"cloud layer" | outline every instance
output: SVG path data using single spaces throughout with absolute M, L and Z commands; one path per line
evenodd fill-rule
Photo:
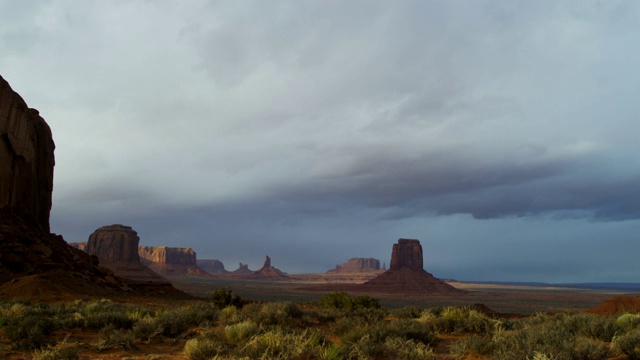
M 630 1 L 539 2 L 479 1 L 468 3 L 404 1 L 394 3 L 362 1 L 344 3 L 299 1 L 273 3 L 249 2 L 73 2 L 49 1 L 22 3 L 0 0 L 0 66 L 3 75 L 50 124 L 58 147 L 52 225 L 70 241 L 82 241 L 95 227 L 121 221 L 146 234 L 149 243 L 194 247 L 199 254 L 236 262 L 268 252 L 296 271 L 329 269 L 344 259 L 337 256 L 389 257 L 390 244 L 400 237 L 418 237 L 443 251 L 457 251 L 433 265 L 453 275 L 469 278 L 482 273 L 502 279 L 597 279 L 578 270 L 585 259 L 602 253 L 597 245 L 583 254 L 569 254 L 574 249 L 597 239 L 584 239 L 585 234 L 608 234 L 623 247 L 640 250 L 630 239 L 640 216 L 638 146 L 639 51 L 635 43 L 639 28 L 640 6 Z M 562 229 L 547 235 L 565 247 L 546 261 L 531 259 L 507 260 L 513 255 L 523 256 L 538 245 L 521 233 L 543 233 L 545 228 Z M 502 237 L 512 251 L 496 256 L 488 250 L 476 252 L 474 262 L 457 252 L 472 243 L 489 244 Z M 479 223 L 491 225 L 482 232 L 456 239 L 460 228 L 475 228 Z M 630 265 L 607 276 L 629 282 L 628 273 L 637 270 Z M 293 255 L 294 249 L 325 257 Z M 435 240 L 430 229 L 445 224 Z M 505 235 L 517 223 L 521 234 Z M 600 269 L 616 268 L 605 261 Z M 560 266 L 562 257 L 573 259 Z

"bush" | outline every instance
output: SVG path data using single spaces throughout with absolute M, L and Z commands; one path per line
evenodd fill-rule
M 259 333 L 260 329 L 254 323 L 247 321 L 239 323 L 233 325 L 229 325 L 224 327 L 224 335 L 227 341 L 232 344 L 238 344 L 246 341 Z
M 619 353 L 626 355 L 630 359 L 640 359 L 640 330 L 634 330 L 630 332 L 619 336 L 615 336 L 612 342 L 612 348 Z
M 290 302 L 274 302 L 261 304 L 256 303 L 245 306 L 242 310 L 243 317 L 252 321 L 260 325 L 286 325 L 290 323 L 292 319 L 298 319 L 302 317 L 303 313 L 296 305 Z
M 224 288 L 214 291 L 211 298 L 211 302 L 220 309 L 222 309 L 228 306 L 233 306 L 237 308 L 241 308 L 243 306 L 243 302 L 239 295 L 233 295 L 231 289 Z
M 323 294 L 319 302 L 321 307 L 338 309 L 350 311 L 356 309 L 377 309 L 381 307 L 378 299 L 372 298 L 365 295 L 353 297 L 345 292 L 332 292 L 334 293 Z
M 128 350 L 136 349 L 135 340 L 133 334 L 130 330 L 125 331 L 121 331 L 114 326 L 110 325 L 100 330 L 100 336 L 98 340 L 97 347 L 97 351 L 101 351 L 108 348 L 118 348 Z
M 223 355 L 226 354 L 226 345 L 215 338 L 210 339 L 191 339 L 186 342 L 183 353 L 188 360 L 204 360 L 217 359 L 219 355 Z
M 47 317 L 43 317 L 36 315 L 29 315 L 24 317 L 18 317 L 10 318 L 4 328 L 4 334 L 11 342 L 15 348 L 37 349 L 46 344 L 46 337 L 53 329 L 53 322 Z
M 176 308 L 172 310 L 160 313 L 156 321 L 162 329 L 162 334 L 169 337 L 176 337 L 194 327 L 210 325 L 219 319 L 219 310 L 211 304 L 203 303 L 197 304 L 187 305 Z
M 74 345 L 65 344 L 70 334 L 62 341 L 62 342 L 52 347 L 50 346 L 46 349 L 34 350 L 32 354 L 33 360 L 79 360 L 78 348 Z
M 316 358 L 318 354 L 323 352 L 323 348 L 321 347 L 322 337 L 315 332 L 305 331 L 299 334 L 292 333 L 288 333 L 279 328 L 277 328 L 256 336 L 252 338 L 243 350 L 244 354 L 251 358 L 272 359 L 281 360 Z

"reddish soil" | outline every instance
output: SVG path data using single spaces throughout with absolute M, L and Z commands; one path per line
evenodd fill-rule
M 640 297 L 636 296 L 617 296 L 607 300 L 600 304 L 585 311 L 588 313 L 606 316 L 617 316 L 621 315 L 625 313 L 636 313 L 640 312 Z

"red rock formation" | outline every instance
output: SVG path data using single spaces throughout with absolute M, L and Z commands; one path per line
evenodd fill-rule
M 273 279 L 284 279 L 288 278 L 286 274 L 278 269 L 272 266 L 270 257 L 266 255 L 266 258 L 262 268 L 258 270 L 253 273 L 252 277 L 266 278 Z
M 443 293 L 452 294 L 464 292 L 436 278 L 422 268 L 423 264 L 422 248 L 418 240 L 408 239 L 399 239 L 397 244 L 394 244 L 393 249 L 390 269 L 373 279 L 361 285 L 357 285 L 361 291 L 382 292 L 402 294 L 432 294 Z
M 119 278 L 110 270 L 98 266 L 98 259 L 70 246 L 58 235 L 49 233 L 49 216 L 52 203 L 54 156 L 55 147 L 49 127 L 36 110 L 29 108 L 21 97 L 13 91 L 7 82 L 0 75 L 0 299 L 32 299 L 38 301 L 69 300 L 80 296 L 99 297 L 150 294 L 160 294 L 183 298 L 189 296 L 169 286 L 137 284 Z
M 329 273 L 352 273 L 375 272 L 380 271 L 380 262 L 378 259 L 370 258 L 350 258 L 347 262 L 337 265 L 335 269 L 332 269 L 326 272 Z
M 247 264 L 239 263 L 239 268 L 229 273 L 229 275 L 235 276 L 236 275 L 246 275 L 251 274 L 255 271 L 253 271 L 249 269 Z
M 45 231 L 49 233 L 49 216 L 52 203 L 54 156 L 55 147 L 50 128 L 36 109 L 30 109 L 20 95 L 13 91 L 8 83 L 0 75 L 0 208 L 10 208 L 26 216 L 32 217 Z
M 419 240 L 411 239 L 399 239 L 397 244 L 393 244 L 392 256 L 390 266 L 390 270 L 399 270 L 405 267 L 416 271 L 423 270 L 423 254 L 422 247 Z
M 209 274 L 198 267 L 196 260 L 196 253 L 190 248 L 183 248 L 159 246 L 140 246 L 138 250 L 141 262 L 157 273 L 164 276 L 211 276 Z
M 221 261 L 213 259 L 205 259 L 201 260 L 196 260 L 197 265 L 202 269 L 207 272 L 211 274 L 228 274 L 229 272 L 224 268 L 224 264 Z
M 86 246 L 86 252 L 90 255 L 98 257 L 101 266 L 111 269 L 115 274 L 124 278 L 138 281 L 168 283 L 168 281 L 141 263 L 138 251 L 139 238 L 136 232 L 131 227 L 118 224 L 105 226 L 98 229 L 91 234 Z

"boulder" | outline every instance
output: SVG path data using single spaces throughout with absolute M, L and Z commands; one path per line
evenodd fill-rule
M 372 258 L 352 258 L 348 260 L 348 261 L 338 265 L 336 265 L 335 269 L 332 269 L 326 272 L 328 273 L 354 273 L 375 272 L 380 271 L 380 260 Z
M 191 248 L 186 248 L 159 246 L 140 246 L 138 250 L 141 262 L 157 273 L 164 276 L 209 276 L 210 274 L 199 268 L 197 264 L 195 251 Z
M 49 126 L 39 114 L 37 110 L 29 108 L 20 95 L 13 91 L 9 84 L 0 75 L 0 208 L 10 208 L 24 216 L 28 216 L 45 231 L 49 233 L 49 216 L 52 203 L 54 156 L 55 147 Z
M 136 232 L 129 226 L 114 224 L 115 225 L 104 226 L 94 231 L 89 238 L 85 250 L 90 255 L 96 256 L 100 260 L 100 265 L 112 270 L 116 275 L 128 279 L 137 281 L 167 283 L 168 281 L 141 263 L 138 251 L 139 238 Z
M 197 258 L 196 262 L 199 267 L 203 270 L 211 274 L 227 274 L 230 272 L 225 269 L 224 265 L 221 261 L 213 259 L 206 259 L 198 260 Z

